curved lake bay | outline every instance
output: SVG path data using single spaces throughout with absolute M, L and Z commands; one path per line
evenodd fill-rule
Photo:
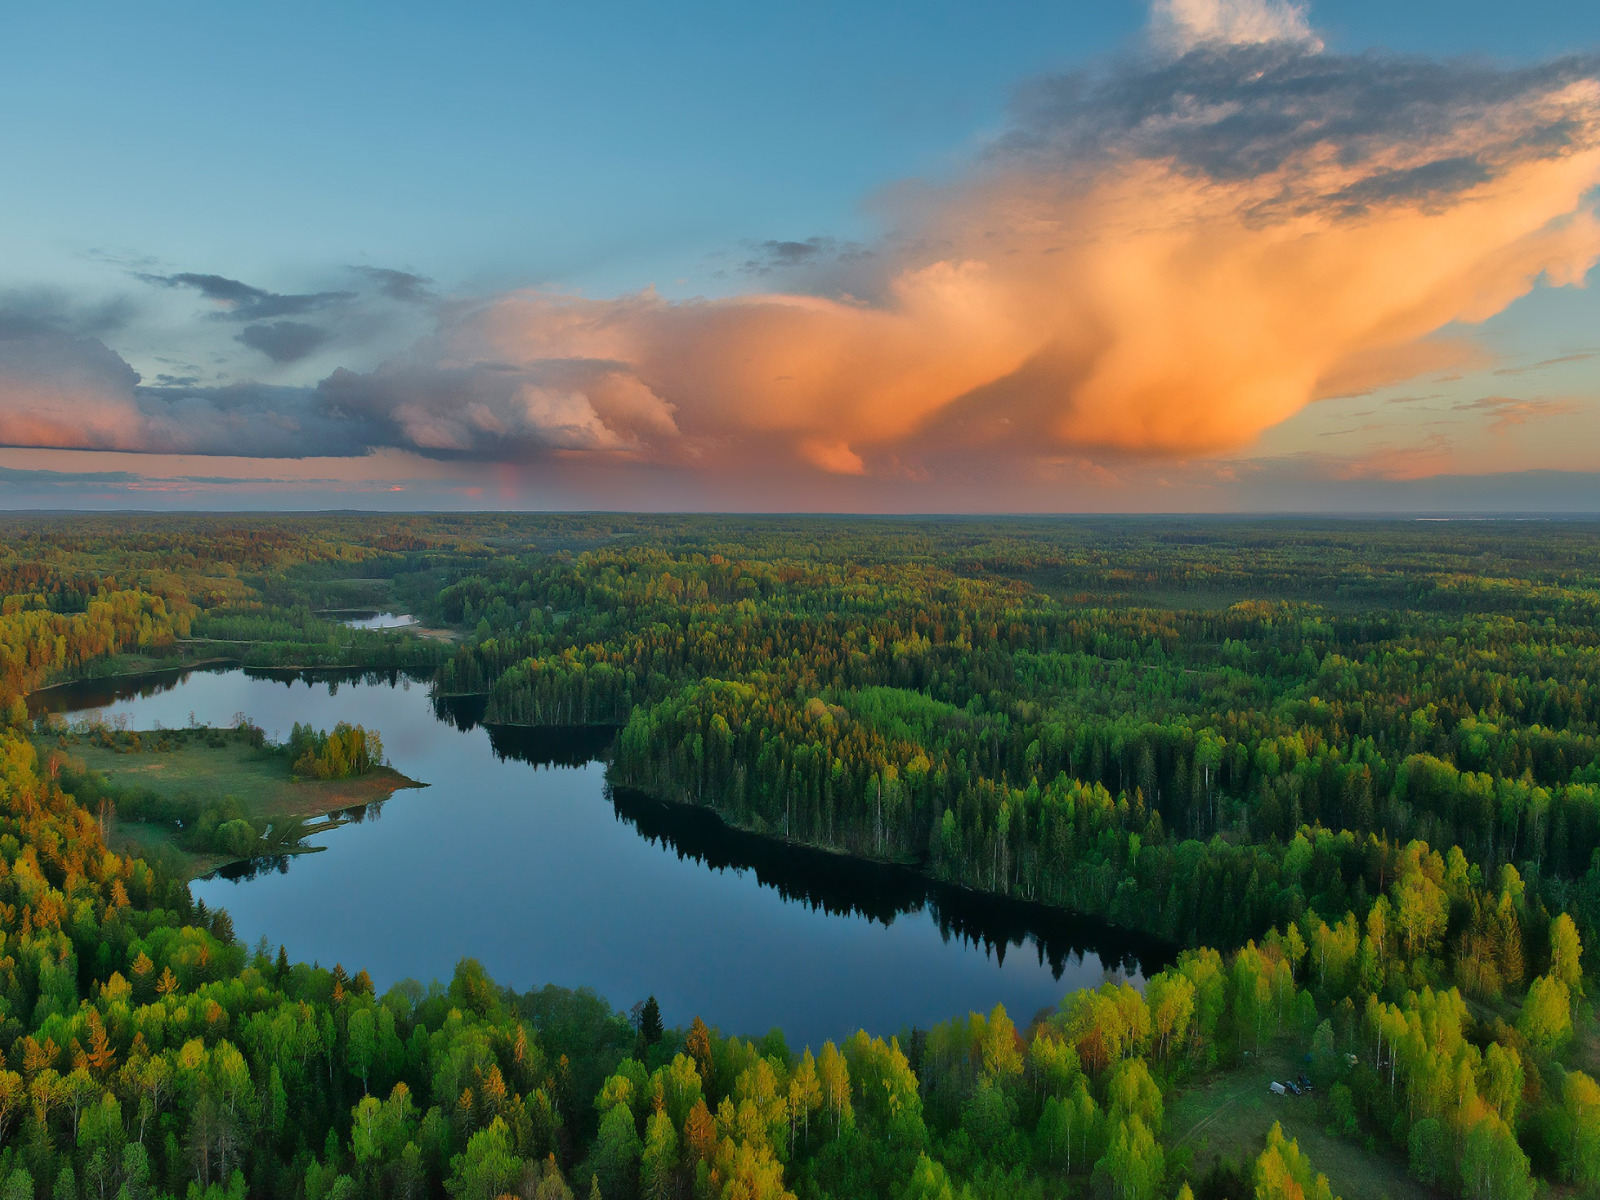
M 670 1023 L 686 1024 L 695 1013 L 728 1031 L 755 1035 L 778 1023 L 796 1046 L 844 1036 L 858 1026 L 884 1035 L 1003 1002 L 1019 1023 L 1074 988 L 1098 984 L 1108 972 L 1136 980 L 1165 962 L 1165 948 L 1091 920 L 929 883 L 909 870 L 849 860 L 729 829 L 708 811 L 673 806 L 605 785 L 606 731 L 483 728 L 471 703 L 434 703 L 425 684 L 387 678 L 335 679 L 271 678 L 236 670 L 181 672 L 116 684 L 77 685 L 35 697 L 44 707 L 126 717 L 130 728 L 230 722 L 241 711 L 279 740 L 297 720 L 326 729 L 343 720 L 378 729 L 392 765 L 428 787 L 399 792 L 352 823 L 310 839 L 320 850 L 193 883 L 195 898 L 228 908 L 241 939 L 285 944 L 291 958 L 368 969 L 381 989 L 402 978 L 448 978 L 459 955 L 477 957 L 496 979 L 521 989 L 542 983 L 592 987 L 623 1009 L 653 992 Z

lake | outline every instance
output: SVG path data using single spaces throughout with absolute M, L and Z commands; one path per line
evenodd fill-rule
M 607 730 L 484 728 L 480 703 L 432 699 L 427 685 L 391 677 L 305 679 L 223 668 L 74 685 L 35 695 L 33 707 L 126 718 L 130 728 L 228 723 L 244 712 L 277 741 L 299 720 L 326 729 L 343 720 L 377 729 L 393 766 L 429 787 L 398 792 L 359 820 L 310 839 L 324 849 L 196 881 L 195 898 L 228 909 L 241 940 L 285 945 L 291 958 L 368 970 L 381 990 L 402 978 L 447 979 L 461 956 L 478 958 L 496 979 L 520 990 L 545 983 L 592 987 L 622 1010 L 654 993 L 669 1024 L 687 1024 L 696 1013 L 729 1033 L 752 1035 L 780 1025 L 796 1048 L 863 1029 L 886 1035 L 1003 1002 L 1019 1025 L 1072 990 L 1115 977 L 1137 981 L 1166 962 L 1169 948 L 1088 918 L 930 883 L 906 869 L 855 861 L 731 830 L 708 811 L 672 806 L 606 785 Z

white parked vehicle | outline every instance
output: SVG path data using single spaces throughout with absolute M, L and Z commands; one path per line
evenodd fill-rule
M 1287 1095 L 1287 1090 L 1284 1084 L 1280 1082 L 1274 1081 L 1269 1084 L 1271 1092 L 1278 1095 Z

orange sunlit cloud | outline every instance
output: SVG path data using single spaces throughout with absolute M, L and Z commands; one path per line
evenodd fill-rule
M 502 361 L 537 370 L 553 361 L 599 361 L 639 382 L 659 423 L 642 441 L 666 460 L 693 454 L 710 467 L 723 455 L 782 449 L 823 471 L 859 475 L 921 456 L 973 451 L 1003 458 L 1065 452 L 1183 456 L 1237 449 L 1322 396 L 1365 390 L 1451 365 L 1481 365 L 1484 355 L 1468 343 L 1433 340 L 1440 329 L 1484 321 L 1539 284 L 1578 285 L 1600 256 L 1600 225 L 1585 197 L 1600 181 L 1600 84 L 1583 78 L 1478 114 L 1429 141 L 1395 143 L 1348 164 L 1331 141 L 1314 141 L 1272 169 L 1240 179 L 1216 178 L 1167 159 L 1110 156 L 1030 170 L 1008 165 L 944 193 L 899 242 L 942 249 L 932 262 L 903 249 L 875 304 L 802 295 L 755 295 L 710 302 L 672 303 L 649 294 L 602 302 L 533 292 L 507 295 L 466 313 L 446 333 L 449 359 Z M 1447 190 L 1386 197 L 1381 189 L 1442 161 L 1480 163 L 1483 179 Z M 1558 153 L 1518 158 L 1519 135 L 1559 119 L 1572 131 Z M 615 420 L 594 391 L 593 419 L 636 438 L 636 423 Z

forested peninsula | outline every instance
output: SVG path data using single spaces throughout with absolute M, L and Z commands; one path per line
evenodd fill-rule
M 0 1197 L 501 1197 L 706 1200 L 1093 1196 L 1129 1200 L 1425 1195 L 1511 1200 L 1600 1189 L 1600 1054 L 1584 952 L 1600 932 L 1600 526 L 1587 522 L 1475 523 L 1211 519 L 937 520 L 579 516 L 0 517 Z M 1145 982 L 1071 993 L 1051 1012 L 955 1014 L 933 1029 L 839 1033 L 822 1046 L 791 1046 L 780 1031 L 721 1030 L 687 1014 L 546 986 L 515 992 L 465 958 L 449 981 L 378 988 L 357 961 L 327 969 L 237 941 L 227 913 L 197 906 L 173 861 L 107 843 L 116 814 L 93 802 L 42 699 L 51 684 L 221 660 L 259 668 L 400 671 L 501 725 L 613 727 L 611 784 L 703 809 L 766 838 L 905 865 L 943 883 L 1095 915 L 1176 946 L 1173 964 Z M 382 760 L 367 732 L 295 730 L 294 772 L 329 779 Z M 331 614 L 372 605 L 416 614 L 424 631 L 351 629 Z M 1311 1092 L 1262 1108 L 1268 1078 Z

